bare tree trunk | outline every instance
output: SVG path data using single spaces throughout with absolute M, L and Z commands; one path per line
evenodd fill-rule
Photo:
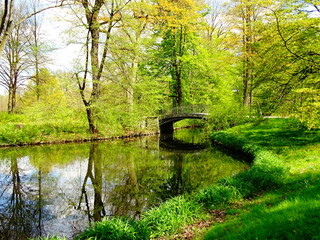
M 98 128 L 96 122 L 96 115 L 97 111 L 96 106 L 97 100 L 99 99 L 101 86 L 100 77 L 99 70 L 100 72 L 99 55 L 99 51 L 100 29 L 100 24 L 98 20 L 100 10 L 104 3 L 104 0 L 97 0 L 92 8 L 90 10 L 90 4 L 88 0 L 83 0 L 82 5 L 85 10 L 86 14 L 86 19 L 88 26 L 88 33 L 91 38 L 91 42 L 90 57 L 91 61 L 90 64 L 92 76 L 92 89 L 90 99 L 89 101 L 86 101 L 82 93 L 82 98 L 86 107 L 87 118 L 89 126 L 90 133 L 94 135 L 99 133 Z M 89 48 L 89 41 L 87 41 L 87 50 L 89 51 L 88 46 Z M 86 70 L 89 63 L 88 57 L 87 59 Z M 82 91 L 85 89 L 79 89 Z

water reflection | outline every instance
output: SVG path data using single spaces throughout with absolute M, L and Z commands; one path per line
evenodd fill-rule
M 246 164 L 234 160 L 227 155 L 215 149 L 205 149 L 201 139 L 186 133 L 186 136 L 180 136 L 188 141 L 188 143 L 173 138 L 164 143 L 156 136 L 131 140 L 100 143 L 45 146 L 22 148 L 0 149 L 0 239 L 27 239 L 31 237 L 58 233 L 70 237 L 95 221 L 101 220 L 105 216 L 120 216 L 128 215 L 137 219 L 144 210 L 152 206 L 156 205 L 170 197 L 187 192 L 209 184 L 224 176 L 231 175 L 247 168 Z

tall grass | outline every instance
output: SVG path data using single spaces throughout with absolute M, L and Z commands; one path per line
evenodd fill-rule
M 85 240 L 89 239 L 100 240 L 145 240 L 147 239 L 173 235 L 181 230 L 185 226 L 193 222 L 197 219 L 201 219 L 207 217 L 201 205 L 193 201 L 187 200 L 184 196 L 179 196 L 169 200 L 157 207 L 147 210 L 138 222 L 131 219 L 113 218 L 108 220 L 107 218 L 100 222 L 95 223 L 95 224 L 76 237 L 76 240 Z
M 106 218 L 100 222 L 95 223 L 92 227 L 90 227 L 80 234 L 74 239 L 79 240 L 86 240 L 90 239 L 95 240 L 145 240 L 149 239 L 150 235 L 150 231 L 148 227 L 144 225 L 137 221 L 130 219 L 114 218 L 110 219 Z
M 189 200 L 182 196 L 178 196 L 167 201 L 159 206 L 149 210 L 144 213 L 140 223 L 150 228 L 151 232 L 151 237 L 154 238 L 158 237 L 171 235 L 178 232 L 180 230 L 185 226 L 195 221 L 196 219 L 205 218 L 205 214 L 203 209 L 200 204 Z

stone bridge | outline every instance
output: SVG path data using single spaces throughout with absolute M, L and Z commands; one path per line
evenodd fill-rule
M 205 119 L 208 115 L 207 110 L 207 106 L 201 105 L 186 105 L 188 106 L 184 106 L 176 107 L 162 114 L 159 118 L 159 123 L 160 133 L 173 133 L 174 130 L 173 125 L 176 122 L 186 119 Z

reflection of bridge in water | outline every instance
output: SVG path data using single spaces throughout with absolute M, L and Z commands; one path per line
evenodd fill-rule
M 176 107 L 169 111 L 163 114 L 159 117 L 159 121 L 160 133 L 173 133 L 174 130 L 173 125 L 176 122 L 186 119 L 205 119 L 208 115 L 207 110 L 207 106 L 201 105 L 186 105 L 188 106 L 184 106 Z

